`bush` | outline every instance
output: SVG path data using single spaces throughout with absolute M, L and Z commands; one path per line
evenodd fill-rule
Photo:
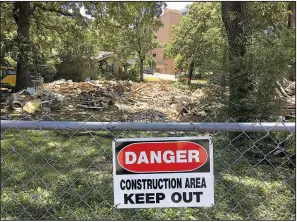
M 244 59 L 248 70 L 247 71 L 252 78 L 254 91 L 251 96 L 251 102 L 257 118 L 261 120 L 272 121 L 278 118 L 279 110 L 283 105 L 283 102 L 279 99 L 276 81 L 282 81 L 289 71 L 289 66 L 290 62 L 295 56 L 294 51 L 288 46 L 287 42 L 292 42 L 292 36 L 289 32 L 278 36 L 277 35 L 267 36 L 262 33 L 256 33 L 251 38 L 250 43 L 247 47 L 247 52 Z
M 119 79 L 124 80 L 126 80 L 137 81 L 139 77 L 139 73 L 138 68 L 134 66 L 134 67 L 129 68 L 127 71 L 128 72 L 124 72 L 119 75 Z
M 46 63 L 46 64 L 38 66 L 37 65 L 36 71 L 41 74 L 41 75 L 44 79 L 44 82 L 51 82 L 53 81 L 56 74 L 57 74 L 57 70 L 54 65 L 50 64 L 51 63 Z
M 85 63 L 85 61 L 80 58 L 76 57 L 77 58 L 73 58 L 70 56 L 66 55 L 61 58 L 62 62 L 60 63 L 56 66 L 57 70 L 57 74 L 55 77 L 55 79 L 62 79 L 60 78 L 66 79 L 70 79 L 74 81 L 81 81 L 81 77 L 84 69 Z

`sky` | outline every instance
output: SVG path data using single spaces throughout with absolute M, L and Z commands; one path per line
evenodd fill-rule
M 166 2 L 167 6 L 167 8 L 171 9 L 180 10 L 184 9 L 187 4 L 190 4 L 194 2 Z
M 181 10 L 185 8 L 187 4 L 190 4 L 194 2 L 166 2 L 168 10 L 169 9 L 173 9 L 181 11 Z M 80 11 L 83 16 L 87 16 L 85 15 L 85 11 L 83 6 L 81 9 L 80 7 Z M 90 18 L 90 16 L 88 16 L 86 17 Z

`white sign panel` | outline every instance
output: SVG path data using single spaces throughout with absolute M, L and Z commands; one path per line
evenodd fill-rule
M 116 208 L 150 208 L 173 207 L 211 207 L 214 203 L 213 157 L 212 143 L 211 138 L 207 136 L 201 137 L 180 137 L 164 138 L 118 139 L 113 142 L 113 167 L 114 189 L 114 204 Z

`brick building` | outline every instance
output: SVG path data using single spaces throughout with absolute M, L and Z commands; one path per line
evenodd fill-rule
M 177 10 L 165 9 L 163 15 L 161 15 L 161 22 L 162 20 L 164 26 L 159 29 L 156 34 L 157 34 L 157 38 L 160 42 L 164 44 L 168 43 L 174 34 L 172 30 L 172 26 L 175 25 L 179 25 L 181 21 L 182 16 L 180 12 L 180 11 Z M 155 72 L 169 74 L 174 74 L 175 65 L 174 62 L 174 58 L 170 59 L 164 60 L 164 48 L 156 48 L 151 52 L 155 58 L 156 62 L 156 65 Z

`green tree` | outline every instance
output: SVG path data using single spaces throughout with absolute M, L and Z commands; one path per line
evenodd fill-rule
M 147 55 L 145 61 L 145 66 L 149 67 L 150 68 L 155 68 L 156 66 L 156 62 L 154 57 L 150 55 Z
M 280 108 L 284 106 L 284 102 L 280 96 L 277 83 L 282 83 L 283 78 L 289 78 L 288 73 L 292 72 L 290 66 L 294 66 L 296 54 L 295 45 L 295 31 L 294 22 L 289 25 L 289 22 L 291 13 L 289 5 L 292 3 L 286 2 L 267 2 L 259 4 L 261 2 L 248 2 L 248 16 L 250 20 L 250 31 L 246 46 L 246 53 L 244 57 L 244 61 L 249 72 L 250 78 L 252 82 L 254 90 L 250 93 L 251 95 L 249 101 L 254 113 L 254 118 L 266 121 L 272 121 L 278 118 Z
M 119 57 L 127 57 L 137 55 L 139 63 L 140 81 L 143 81 L 143 67 L 146 55 L 153 48 L 157 47 L 157 43 L 155 33 L 161 26 L 162 24 L 159 18 L 165 5 L 163 2 L 108 2 L 104 3 L 100 2 L 101 3 L 91 3 L 87 5 L 87 13 L 95 17 L 100 25 L 107 33 L 102 35 L 108 36 L 109 42 L 109 48 L 116 52 Z
M 230 116 L 241 122 L 246 121 L 251 121 L 253 117 L 252 114 L 253 107 L 250 103 L 250 94 L 253 90 L 253 87 L 251 78 L 243 58 L 246 52 L 246 46 L 248 31 L 247 6 L 246 2 L 222 2 L 221 5 L 222 13 L 222 17 L 224 24 L 226 30 L 229 48 L 229 92 L 230 92 L 229 99 L 229 116 Z
M 291 2 L 236 2 L 210 3 L 200 2 L 191 4 L 187 13 L 183 18 L 181 24 L 175 28 L 176 34 L 167 46 L 165 52 L 167 58 L 174 57 L 178 67 L 189 66 L 193 62 L 200 75 L 209 74 L 223 77 L 217 78 L 223 87 L 212 87 L 212 93 L 207 95 L 219 96 L 220 103 L 228 98 L 227 103 L 229 110 L 228 115 L 239 121 L 248 121 L 257 118 L 264 120 L 270 120 L 277 112 L 276 106 L 280 105 L 277 93 L 277 81 L 281 81 L 288 71 L 290 66 L 295 66 L 295 28 L 293 20 L 295 16 L 295 5 Z M 188 75 L 191 79 L 191 71 Z
M 3 5 L 1 3 L 1 8 L 11 9 L 11 13 L 6 11 L 4 16 L 8 16 L 4 19 L 6 22 L 5 30 L 0 36 L 7 40 L 11 40 L 11 35 L 13 35 L 13 41 L 6 41 L 6 46 L 0 46 L 7 49 L 8 43 L 12 43 L 17 50 L 16 61 L 17 59 L 17 74 L 16 91 L 28 87 L 28 73 L 31 61 L 36 59 L 36 55 L 40 54 L 40 49 L 44 50 L 41 45 L 50 41 L 56 41 L 55 35 L 49 35 L 50 32 L 56 32 L 61 34 L 69 28 L 75 31 L 75 26 L 77 27 L 83 24 L 84 19 L 79 12 L 79 9 L 82 3 L 68 2 L 10 2 Z M 16 25 L 16 33 L 10 30 L 9 26 L 12 16 Z M 78 21 L 74 26 L 70 27 L 65 18 L 75 19 Z M 53 47 L 45 47 L 49 49 Z M 43 40 L 40 42 L 37 40 Z M 10 54 L 7 51 L 6 54 Z
M 71 79 L 74 81 L 82 81 L 82 76 L 85 72 L 88 75 L 97 74 L 97 69 L 96 71 L 97 65 L 96 56 L 97 56 L 101 46 L 100 42 L 100 38 L 95 34 L 97 33 L 92 31 L 92 24 L 88 24 L 90 26 L 84 29 L 72 36 L 70 36 L 65 40 L 63 42 L 61 47 L 58 51 L 58 57 L 60 61 L 57 64 L 57 74 L 59 78 Z
M 139 63 L 140 81 L 143 81 L 143 67 L 146 55 L 150 50 L 157 47 L 157 43 L 155 33 L 162 25 L 161 21 L 158 19 L 162 13 L 162 9 L 165 5 L 161 2 L 125 2 L 122 6 L 118 4 L 119 10 L 121 7 L 122 13 L 118 13 L 117 20 L 125 26 L 118 32 L 119 36 L 120 34 L 121 44 L 126 45 L 132 52 L 136 52 L 138 59 Z
M 189 84 L 192 77 L 194 68 L 197 67 L 200 75 L 207 73 L 216 73 L 220 71 L 222 66 L 222 61 L 223 49 L 226 44 L 221 28 L 222 26 L 222 22 L 220 16 L 220 7 L 219 3 L 211 2 L 196 2 L 191 4 L 187 13 L 182 19 L 181 24 L 174 28 L 176 33 L 167 46 L 166 44 L 165 53 L 167 58 L 175 57 L 184 64 L 189 64 Z

